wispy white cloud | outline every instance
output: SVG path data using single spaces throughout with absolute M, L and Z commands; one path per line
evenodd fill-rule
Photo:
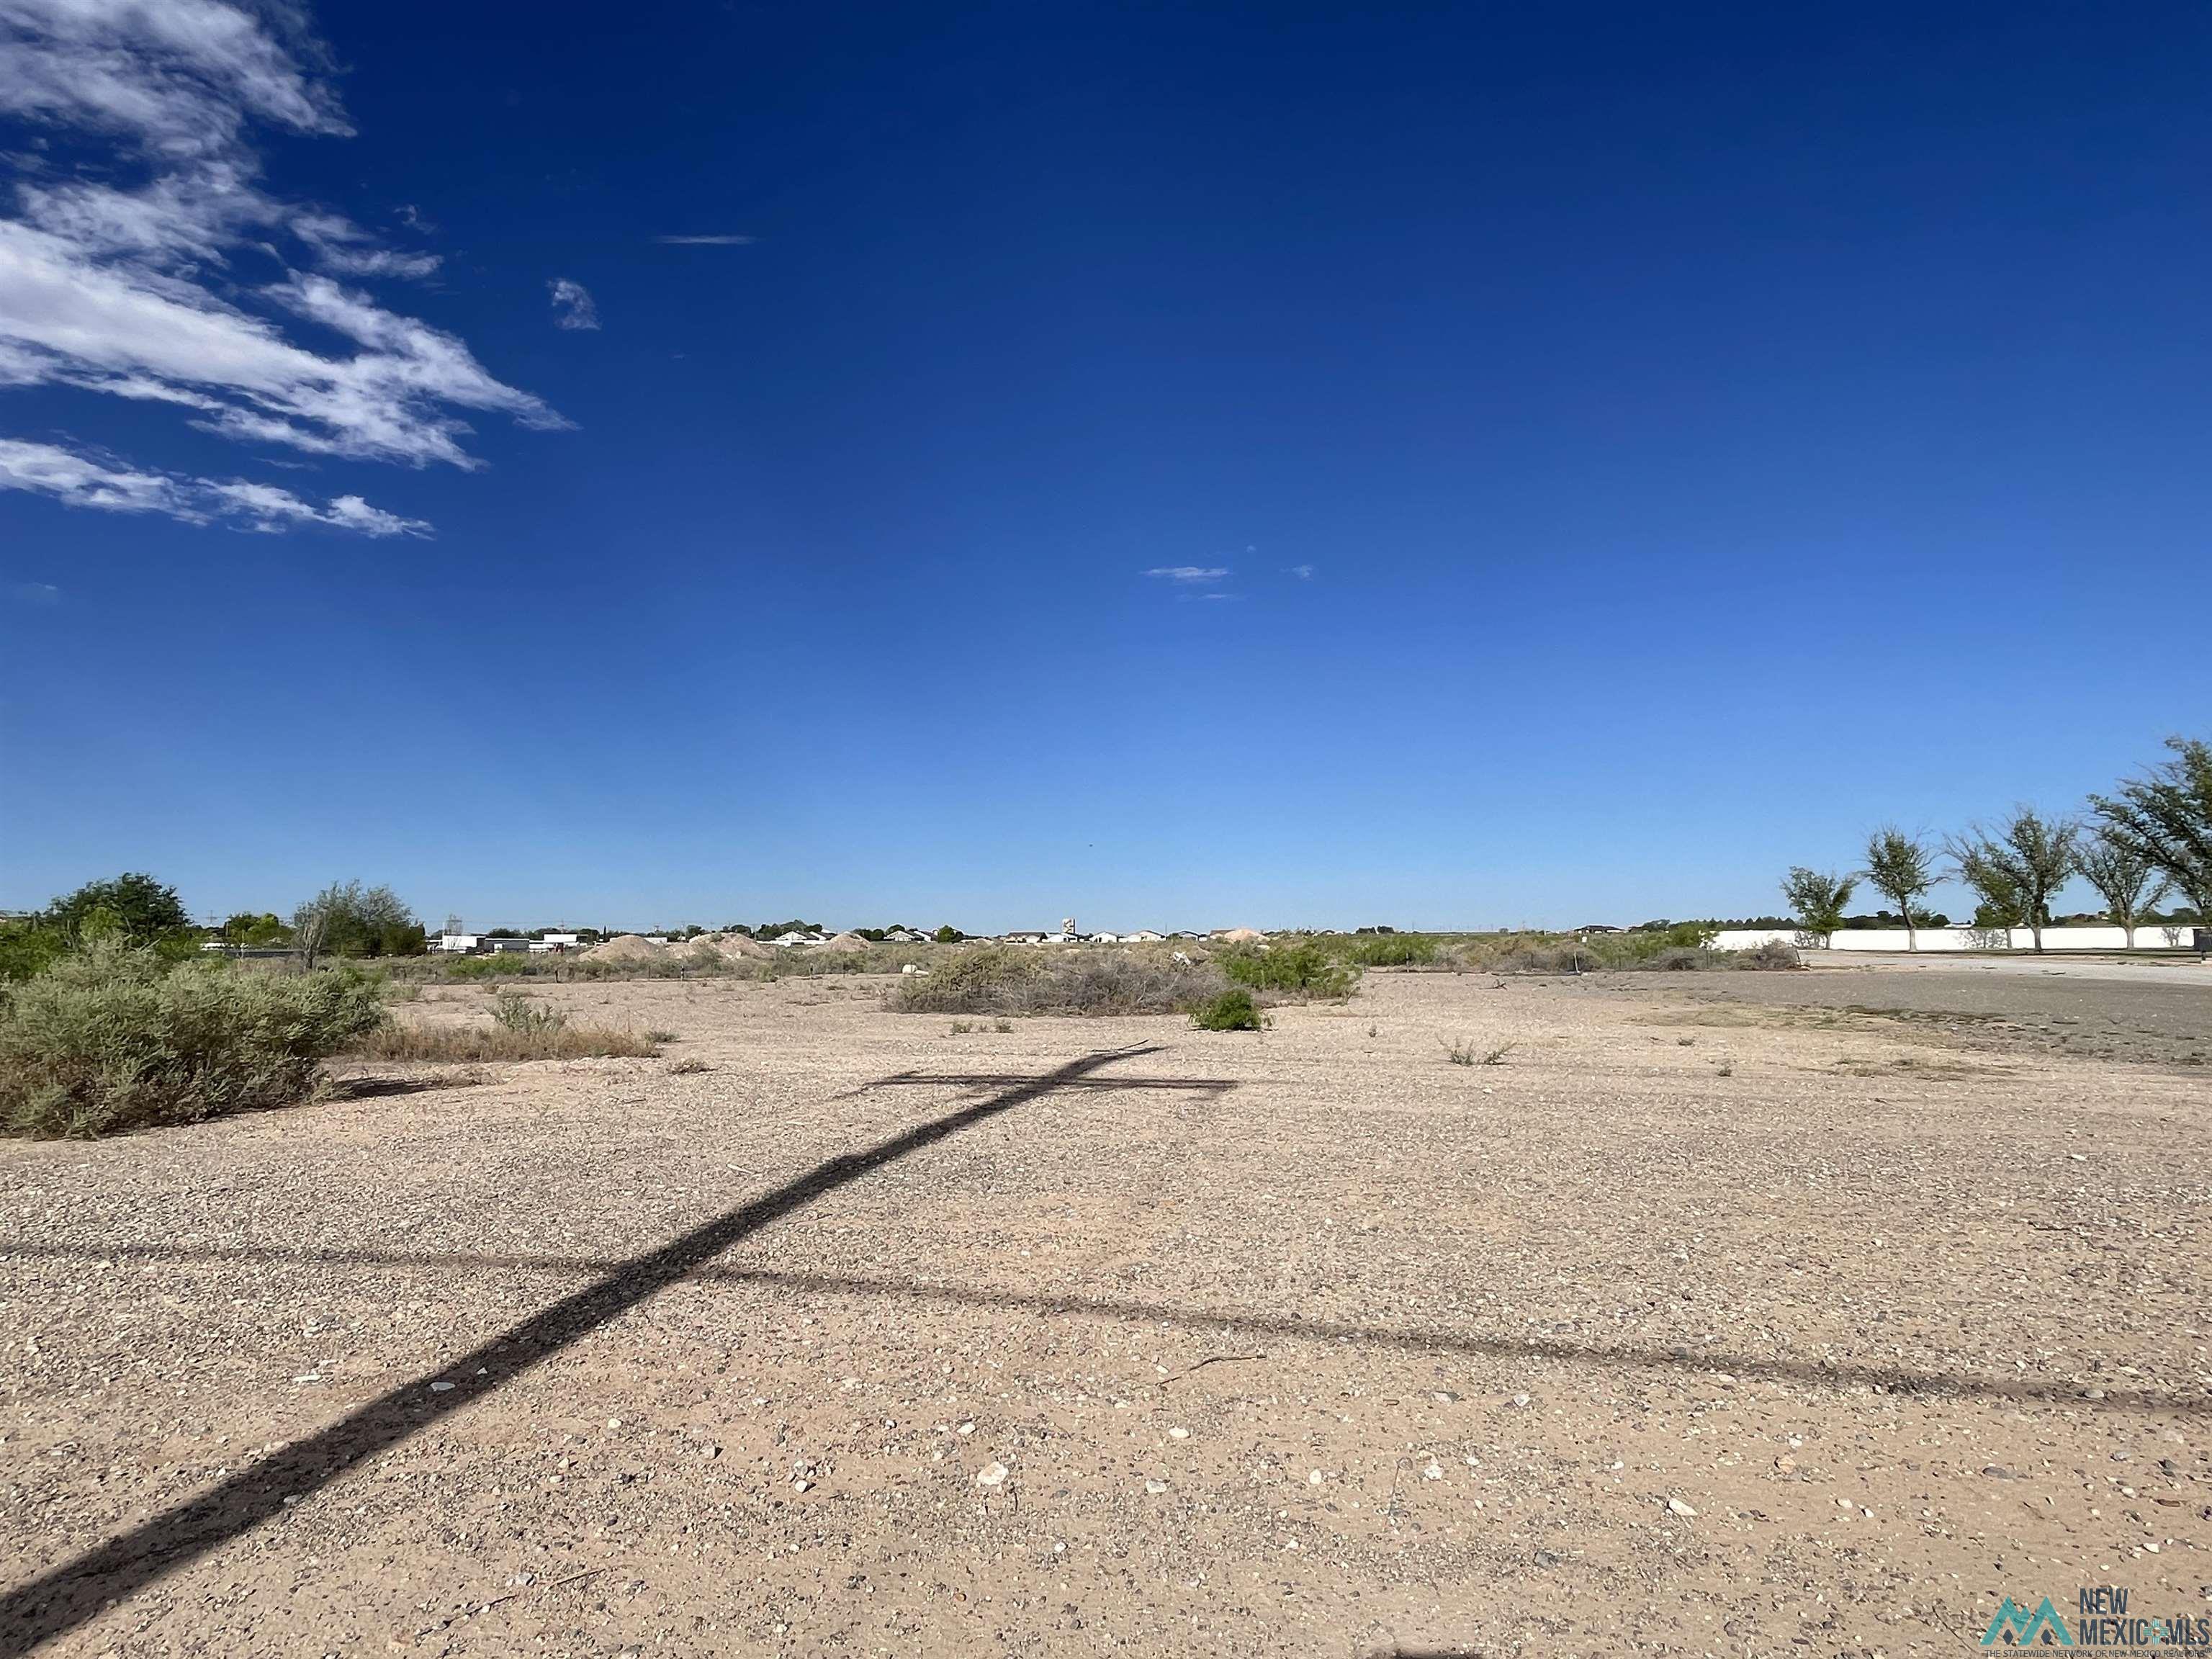
M 63 591 L 55 584 L 45 582 L 25 582 L 14 585 L 11 591 L 17 601 L 27 605 L 45 608 L 59 605 Z
M 747 246 L 756 242 L 758 239 L 751 235 L 728 234 L 666 234 L 657 236 L 654 240 L 660 244 L 673 246 Z
M 204 431 L 316 455 L 471 467 L 463 410 L 499 413 L 539 429 L 568 424 L 538 398 L 499 381 L 452 335 L 392 311 L 337 278 L 428 277 L 439 269 L 438 255 L 393 248 L 340 212 L 283 200 L 263 189 L 251 135 L 258 127 L 340 137 L 352 131 L 323 77 L 320 52 L 289 0 L 0 0 L 0 113 L 108 141 L 108 167 L 61 184 L 27 175 L 15 190 L 15 214 L 0 218 L 0 386 L 56 385 L 177 407 Z M 321 507 L 281 492 L 257 501 L 161 472 L 100 463 L 79 487 L 51 492 L 82 504 L 265 524 L 324 522 L 386 535 L 417 526 L 343 495 Z M 302 343 L 287 330 L 287 315 L 336 331 L 351 349 Z M 251 267 L 273 258 L 283 268 L 275 281 Z
M 598 330 L 600 326 L 594 300 L 580 283 L 567 278 L 556 278 L 548 283 L 556 325 L 565 330 Z
M 1311 580 L 1316 574 L 1316 567 L 1310 563 L 1301 563 L 1286 568 L 1286 573 L 1301 580 Z
M 373 507 L 357 495 L 341 495 L 321 506 L 276 486 L 244 481 L 216 482 L 137 469 L 56 446 L 0 439 L 0 489 L 46 495 L 70 506 L 118 512 L 158 514 L 195 525 L 226 521 L 246 528 L 273 532 L 310 523 L 376 536 L 428 534 L 428 526 Z
M 1220 581 L 1231 574 L 1229 568 L 1217 567 L 1175 566 L 1153 568 L 1141 573 L 1146 577 L 1164 580 L 1180 584 L 1204 584 Z

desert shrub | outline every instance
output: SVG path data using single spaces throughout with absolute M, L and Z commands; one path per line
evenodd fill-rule
M 378 1028 L 347 1051 L 352 1056 L 374 1060 L 465 1063 L 620 1057 L 650 1058 L 655 1055 L 654 1045 L 636 1033 L 609 1028 L 561 1024 L 524 1030 L 503 1024 L 454 1026 L 392 1022 Z
M 0 1007 L 0 1121 L 16 1134 L 91 1136 L 299 1102 L 315 1091 L 322 1060 L 384 1022 L 382 1001 L 373 984 L 335 974 L 291 975 L 237 972 L 217 963 L 166 964 L 152 949 L 104 939 L 58 959 L 45 975 L 12 989 Z
M 1437 943 L 1432 936 L 1419 934 L 1354 935 L 1343 951 L 1345 960 L 1362 967 L 1398 967 L 1427 965 L 1437 960 Z
M 1045 964 L 1038 952 L 988 945 L 961 951 L 938 963 L 929 974 L 904 976 L 893 996 L 894 1006 L 908 1012 L 962 1013 L 1024 1011 L 1018 992 L 1024 981 L 1042 971 Z
M 504 990 L 497 994 L 490 1014 L 495 1023 L 504 1030 L 527 1036 L 559 1031 L 568 1024 L 567 1016 L 560 1010 L 538 1002 L 524 994 Z
M 1258 1030 L 1262 1029 L 1263 1018 L 1249 990 L 1242 988 L 1226 988 L 1194 1008 L 1191 1018 L 1194 1029 L 1212 1031 Z
M 542 971 L 534 965 L 532 957 L 526 954 L 501 952 L 489 955 L 456 957 L 445 965 L 445 975 L 451 980 L 467 981 L 497 978 L 534 975 Z
M 685 1057 L 671 1063 L 667 1069 L 670 1075 L 690 1075 L 705 1073 L 713 1071 L 714 1067 L 708 1062 L 695 1057 Z
M 1181 1012 L 1193 1008 L 1225 988 L 1221 975 L 1208 964 L 1176 962 L 1171 956 L 1115 949 L 1048 952 L 1018 947 L 982 946 L 945 957 L 929 974 L 905 976 L 891 995 L 891 1006 L 907 1012 L 962 1014 L 1060 1014 L 1117 1015 Z
M 1801 969 L 1803 964 L 1796 949 L 1786 941 L 1769 940 L 1746 951 L 1723 953 L 1735 958 L 1733 965 L 1753 970 L 1786 970 Z
M 1340 998 L 1348 995 L 1357 980 L 1357 970 L 1308 939 L 1270 947 L 1237 947 L 1218 951 L 1213 960 L 1231 981 L 1250 988 L 1294 994 L 1308 997 Z
M 1440 1039 L 1450 1064 L 1464 1066 L 1503 1065 L 1505 1056 L 1517 1045 L 1509 1042 L 1484 1048 L 1469 1039 L 1455 1042 Z

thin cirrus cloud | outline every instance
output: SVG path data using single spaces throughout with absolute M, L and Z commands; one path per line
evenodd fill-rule
M 536 430 L 569 424 L 540 399 L 497 380 L 455 336 L 387 308 L 354 283 L 435 275 L 438 255 L 397 247 L 328 207 L 287 201 L 264 189 L 252 136 L 259 128 L 341 139 L 352 134 L 301 14 L 281 2 L 257 8 L 214 0 L 0 0 L 0 113 L 93 143 L 105 164 L 68 183 L 48 182 L 30 167 L 0 225 L 0 386 L 58 386 L 178 409 L 191 426 L 242 442 L 322 457 L 477 468 L 464 446 L 469 413 L 501 414 Z M 34 489 L 79 505 L 270 529 L 313 523 L 379 535 L 416 532 L 420 525 L 343 495 L 322 507 L 273 487 L 180 477 L 52 445 L 16 446 L 9 488 Z M 295 319 L 333 330 L 347 345 L 328 349 L 299 343 L 287 331 Z
M 1145 576 L 1182 585 L 1199 585 L 1213 583 L 1224 580 L 1231 574 L 1226 567 L 1170 566 L 1153 568 L 1142 572 Z
M 556 278 L 548 283 L 556 325 L 565 330 L 597 331 L 600 326 L 594 299 L 581 284 L 567 278 Z
M 358 495 L 340 495 L 320 506 L 276 486 L 246 481 L 215 482 L 133 468 L 55 445 L 0 440 L 0 489 L 44 494 L 72 506 L 125 513 L 156 513 L 195 524 L 224 522 L 270 533 L 303 525 L 319 525 L 378 537 L 427 534 L 428 526 L 371 507 Z
M 758 240 L 752 235 L 728 234 L 661 234 L 653 239 L 659 244 L 672 246 L 731 246 L 752 245 Z

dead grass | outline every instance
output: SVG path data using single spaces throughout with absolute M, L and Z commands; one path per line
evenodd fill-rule
M 523 1030 L 503 1025 L 432 1026 L 392 1021 L 373 1032 L 349 1053 L 349 1057 L 376 1060 L 465 1064 L 470 1063 L 622 1057 L 652 1058 L 658 1052 L 652 1041 L 634 1032 L 604 1027 L 563 1024 Z

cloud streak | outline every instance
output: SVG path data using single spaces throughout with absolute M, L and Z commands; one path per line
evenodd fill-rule
M 1224 567 L 1171 566 L 1153 568 L 1140 573 L 1147 578 L 1158 579 L 1185 585 L 1206 584 L 1220 581 L 1231 574 L 1230 568 Z
M 665 234 L 655 237 L 656 243 L 670 246 L 728 246 L 753 245 L 758 239 L 751 235 L 727 234 Z
M 600 326 L 594 300 L 580 283 L 567 278 L 556 278 L 548 283 L 556 326 L 565 330 L 597 331 Z
M 53 445 L 0 440 L 0 489 L 47 495 L 69 506 L 113 512 L 157 514 L 198 526 L 222 521 L 256 531 L 277 532 L 299 526 L 317 525 L 380 537 L 428 534 L 428 526 L 370 506 L 358 495 L 340 495 L 321 506 L 278 487 L 245 481 L 217 483 L 136 469 Z
M 468 413 L 500 414 L 538 430 L 568 424 L 538 398 L 499 381 L 453 335 L 388 309 L 352 282 L 434 276 L 439 256 L 392 247 L 340 212 L 282 200 L 263 188 L 251 135 L 265 126 L 310 136 L 345 137 L 353 131 L 321 76 L 320 52 L 285 0 L 249 9 L 229 0 L 0 0 L 0 113 L 101 143 L 104 164 L 65 184 L 27 179 L 15 188 L 13 216 L 0 217 L 0 386 L 58 386 L 177 409 L 191 425 L 237 441 L 319 456 L 471 468 L 482 465 L 465 450 Z M 158 471 L 91 462 L 80 452 L 19 444 L 12 483 L 82 505 L 270 528 L 310 522 L 390 535 L 420 528 L 344 495 L 321 507 L 267 487 L 182 479 Z M 334 331 L 344 346 L 302 343 L 288 325 L 301 321 Z

